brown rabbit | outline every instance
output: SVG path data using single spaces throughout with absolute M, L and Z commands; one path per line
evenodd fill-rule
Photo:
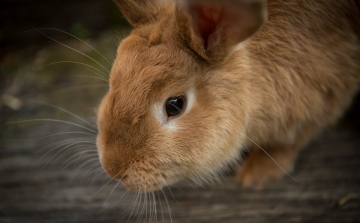
M 298 152 L 312 137 L 325 127 L 334 123 L 342 114 L 359 88 L 360 76 L 360 18 L 359 1 L 349 0 L 338 1 L 328 0 L 268 0 L 232 0 L 205 1 L 197 0 L 114 0 L 134 28 L 132 34 L 121 42 L 110 76 L 110 90 L 103 99 L 98 110 L 98 129 L 97 145 L 101 162 L 108 175 L 119 180 L 127 189 L 144 192 L 156 190 L 185 178 L 195 179 L 211 177 L 238 159 L 244 147 L 254 148 L 239 171 L 238 177 L 244 185 L 261 184 L 270 179 L 280 177 L 292 168 Z

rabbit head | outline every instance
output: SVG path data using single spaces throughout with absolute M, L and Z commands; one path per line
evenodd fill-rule
M 145 192 L 156 190 L 185 178 L 201 178 L 215 174 L 237 158 L 244 139 L 240 133 L 247 125 L 249 101 L 245 99 L 251 94 L 248 89 L 249 82 L 246 74 L 250 69 L 246 62 L 246 52 L 241 51 L 242 44 L 263 26 L 267 18 L 265 1 L 206 1 L 126 0 L 116 0 L 117 5 L 134 28 L 130 35 L 121 42 L 110 76 L 110 90 L 103 99 L 98 110 L 98 132 L 97 143 L 100 160 L 105 171 L 113 178 L 120 180 L 125 187 L 131 190 Z M 234 70 L 238 73 L 245 75 L 233 75 Z M 236 51 L 236 64 L 233 56 Z

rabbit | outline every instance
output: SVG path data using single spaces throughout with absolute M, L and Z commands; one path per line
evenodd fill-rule
M 238 169 L 236 177 L 243 186 L 260 186 L 271 180 L 278 179 L 292 170 L 299 150 L 326 127 L 334 124 L 343 114 L 359 89 L 360 75 L 360 18 L 359 1 L 257 0 L 208 0 L 114 0 L 122 13 L 134 28 L 129 36 L 120 43 L 110 76 L 110 88 L 98 107 L 97 116 L 98 133 L 96 142 L 100 161 L 107 174 L 114 179 L 119 180 L 126 189 L 145 193 L 157 190 L 184 179 L 210 179 L 238 161 L 246 148 L 252 148 L 250 153 Z

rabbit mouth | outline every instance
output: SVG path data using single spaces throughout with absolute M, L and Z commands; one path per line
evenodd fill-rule
M 134 167 L 133 169 L 129 168 L 126 172 L 126 174 L 120 179 L 119 180 L 124 187 L 129 190 L 137 192 L 145 193 L 154 191 L 159 190 L 164 186 L 167 185 L 165 177 L 165 175 L 155 170 Z
M 120 159 L 114 158 L 116 156 L 108 151 L 116 151 L 114 150 L 109 150 L 104 147 L 100 136 L 97 140 L 98 153 L 100 162 L 105 172 L 113 179 L 120 181 L 123 186 L 128 190 L 138 192 L 145 193 L 157 190 L 160 190 L 163 186 L 168 185 L 168 181 L 169 177 L 167 177 L 168 169 L 161 170 L 161 165 L 154 165 L 152 161 L 136 160 L 128 161 Z

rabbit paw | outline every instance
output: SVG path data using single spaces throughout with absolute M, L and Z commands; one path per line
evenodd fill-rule
M 257 149 L 252 150 L 242 166 L 238 169 L 238 178 L 242 186 L 246 187 L 250 186 L 254 186 L 258 188 L 262 188 L 266 182 L 270 180 L 279 179 L 285 175 L 285 170 L 288 174 L 292 170 L 293 166 L 296 156 L 297 152 L 291 149 L 280 149 L 280 150 L 264 148 L 266 153 L 259 148 L 255 148 Z

